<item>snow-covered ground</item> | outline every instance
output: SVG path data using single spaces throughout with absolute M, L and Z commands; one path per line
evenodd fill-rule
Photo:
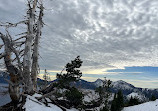
M 39 97 L 42 95 L 38 94 L 34 94 L 33 96 L 27 96 L 26 102 L 23 108 L 27 109 L 25 110 L 28 111 L 62 111 L 62 109 L 55 105 L 50 103 L 48 103 L 48 106 L 47 106 L 41 102 L 36 99 L 35 97 Z M 79 111 L 77 110 L 73 108 L 74 109 L 67 109 L 67 111 Z M 47 101 L 49 101 L 51 100 L 47 98 Z
M 136 105 L 134 106 L 126 107 L 121 111 L 158 111 L 158 98 L 157 100 L 148 102 L 142 104 Z
M 27 109 L 25 110 L 28 111 L 62 111 L 62 109 L 61 109 L 55 105 L 51 104 L 48 104 L 49 107 L 47 107 L 41 102 L 40 102 L 36 99 L 35 98 L 35 97 L 39 97 L 42 95 L 36 94 L 32 95 L 34 96 L 27 96 L 26 102 L 23 108 Z

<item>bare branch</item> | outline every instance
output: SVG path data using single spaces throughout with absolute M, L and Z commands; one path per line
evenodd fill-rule
M 8 33 L 6 36 L 1 33 L 0 32 L 1 36 L 0 36 L 7 48 L 11 50 L 9 51 L 12 51 L 15 55 L 18 62 L 19 72 L 20 70 L 20 76 L 23 76 L 21 75 L 22 73 L 22 68 L 20 60 L 19 55 L 15 48 L 14 49 L 13 42 L 7 37 L 10 36 L 11 37 L 9 33 L 10 32 L 6 32 Z M 7 52 L 6 51 L 6 53 L 7 53 Z
M 54 89 L 54 90 L 40 97 L 36 97 L 37 100 L 40 100 L 44 98 L 48 97 L 52 95 L 56 92 L 56 89 Z
M 9 23 L 11 22 L 1 23 L 0 26 L 2 26 L 7 28 L 11 27 L 15 27 L 20 24 L 25 24 L 26 22 L 26 20 L 22 21 L 21 21 L 17 23 Z
M 15 35 L 16 36 L 27 34 L 27 32 L 25 32 Z M 27 36 L 26 35 L 26 37 L 27 37 Z
M 14 43 L 17 44 L 25 43 L 25 41 L 19 41 L 17 42 Z
M 23 76 L 21 75 L 22 73 L 22 66 L 20 60 L 19 55 L 15 48 L 13 46 L 9 48 L 11 48 L 11 49 L 14 53 L 18 62 L 18 66 L 20 70 L 20 76 Z
M 20 51 L 19 54 L 20 56 L 24 51 L 24 49 Z
M 5 45 L 0 45 L 0 50 L 3 46 Z
M 13 41 L 15 42 L 21 39 L 26 38 L 26 36 L 23 36 L 14 40 Z
M 22 59 L 20 58 L 24 56 L 24 49 L 18 52 L 20 53 L 18 54 L 20 59 Z M 16 59 L 17 60 L 16 56 L 12 61 L 13 63 Z
M 2 59 L 5 55 L 5 53 L 1 53 L 0 55 L 0 59 Z
M 12 38 L 10 34 L 9 33 L 8 28 L 6 28 L 6 35 L 10 40 L 12 43 Z
M 3 41 L 4 41 L 5 38 L 4 37 L 5 35 L 0 32 L 0 36 Z
M 25 41 L 21 42 L 20 41 L 17 45 L 16 43 L 16 48 L 19 47 L 20 47 L 25 44 Z

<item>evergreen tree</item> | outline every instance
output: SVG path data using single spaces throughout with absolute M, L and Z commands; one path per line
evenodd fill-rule
M 71 90 L 66 91 L 65 95 L 66 95 L 67 100 L 71 102 L 69 103 L 73 106 L 77 107 L 82 104 L 83 95 L 82 92 L 80 92 L 77 88 L 73 87 L 71 88 L 69 89 Z
M 155 101 L 156 99 L 156 97 L 152 94 L 151 98 L 150 99 L 151 101 Z
M 117 94 L 117 98 L 118 108 L 120 111 L 124 105 L 124 100 L 123 95 L 121 90 L 119 90 Z
M 82 101 L 83 97 L 82 91 L 81 93 L 77 88 L 73 87 L 70 86 L 70 83 L 74 82 L 79 80 L 82 75 L 82 71 L 81 73 L 79 69 L 81 67 L 82 63 L 81 58 L 80 60 L 80 56 L 77 56 L 73 61 L 72 59 L 71 63 L 67 63 L 65 67 L 61 72 L 60 75 L 58 72 L 56 76 L 58 80 L 58 84 L 57 82 L 58 86 L 56 87 L 65 88 L 67 89 L 64 95 L 65 95 L 70 104 L 69 105 L 71 106 L 78 107 L 82 105 Z M 62 73 L 65 69 L 66 71 L 66 73 Z
M 116 111 L 117 109 L 116 103 L 117 105 L 116 100 L 117 99 L 116 96 L 117 94 L 115 92 L 114 97 L 114 98 L 111 104 L 111 111 Z
M 124 106 L 124 100 L 123 95 L 121 90 L 119 90 L 117 94 L 114 95 L 114 99 L 113 99 L 111 107 L 111 111 L 121 111 Z
M 139 99 L 135 97 L 133 99 L 132 95 L 129 101 L 128 106 L 131 106 L 140 104 Z
M 79 69 L 81 66 L 83 61 L 81 61 L 80 56 L 78 56 L 74 59 L 76 60 L 71 61 L 71 63 L 67 63 L 65 67 L 61 72 L 60 74 L 57 73 L 56 77 L 57 77 L 59 84 L 63 86 L 68 86 L 71 84 L 69 83 L 75 81 L 79 80 L 82 75 L 82 71 L 81 73 Z M 64 70 L 65 69 L 66 69 L 66 73 L 62 74 L 62 73 Z
M 45 68 L 45 74 L 44 72 L 43 78 L 45 82 L 45 87 L 48 83 L 49 80 L 50 82 L 50 78 L 49 74 Z

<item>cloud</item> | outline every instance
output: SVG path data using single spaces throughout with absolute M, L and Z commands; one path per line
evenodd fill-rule
M 83 73 L 94 70 L 99 70 L 99 68 L 103 72 L 109 69 L 123 68 L 126 66 L 158 66 L 158 53 L 157 49 L 158 47 L 157 43 L 158 39 L 157 34 L 158 36 L 158 7 L 158 0 L 129 0 L 131 1 L 123 0 L 81 0 L 65 0 L 67 1 L 59 0 L 48 0 L 44 2 L 45 10 L 44 21 L 46 25 L 43 30 L 40 46 L 40 54 L 42 58 L 40 60 L 40 65 L 41 69 L 60 70 L 65 66 L 65 64 L 73 59 L 78 55 L 80 55 L 83 62 Z M 10 0 L 0 1 L 0 14 L 3 15 L 0 21 L 12 21 L 14 22 L 22 19 L 25 14 L 26 9 L 26 1 L 22 0 L 18 0 L 14 1 Z
M 104 68 L 104 70 L 111 68 L 122 68 L 126 66 L 136 66 L 134 65 L 143 66 L 158 66 L 158 60 L 157 56 L 158 52 L 157 50 L 158 46 L 156 41 L 158 40 L 157 35 L 157 18 L 158 14 L 156 12 L 158 11 L 157 7 L 158 3 L 156 0 L 148 0 L 128 1 L 120 0 L 116 1 L 102 0 L 88 0 L 84 1 L 76 0 L 72 1 L 72 0 L 63 1 L 59 0 L 59 1 L 46 2 L 50 5 L 48 7 L 53 9 L 53 11 L 46 11 L 46 24 L 49 24 L 49 27 L 46 27 L 47 37 L 43 38 L 45 42 L 41 43 L 46 50 L 48 54 L 42 53 L 43 57 L 48 58 L 55 58 L 47 61 L 52 61 L 60 67 L 62 66 L 76 56 L 80 55 L 84 62 L 83 65 L 89 69 L 89 67 L 93 67 L 93 69 L 100 67 L 100 69 Z M 53 64 L 50 68 L 57 68 Z M 47 17 L 47 13 L 49 14 Z

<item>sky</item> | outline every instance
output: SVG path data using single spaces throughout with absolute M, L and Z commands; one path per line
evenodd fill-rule
M 52 79 L 55 79 L 55 74 L 61 71 L 65 65 L 79 55 L 83 62 L 81 69 L 83 74 L 82 78 L 88 81 L 94 81 L 98 78 L 102 78 L 106 77 L 114 81 L 119 80 L 123 80 L 132 84 L 138 87 L 158 88 L 158 19 L 158 0 L 43 0 L 44 6 L 45 7 L 44 14 L 44 19 L 45 25 L 42 31 L 42 34 L 40 46 L 40 59 L 39 66 L 40 64 L 41 73 L 38 77 L 42 77 L 43 71 L 46 68 L 51 75 Z M 0 22 L 7 22 L 7 21 L 15 23 L 19 21 L 24 19 L 25 13 L 27 9 L 26 2 L 27 4 L 27 0 L 0 0 Z M 21 27 L 10 33 L 15 36 L 18 32 L 22 31 L 27 28 L 21 26 Z

